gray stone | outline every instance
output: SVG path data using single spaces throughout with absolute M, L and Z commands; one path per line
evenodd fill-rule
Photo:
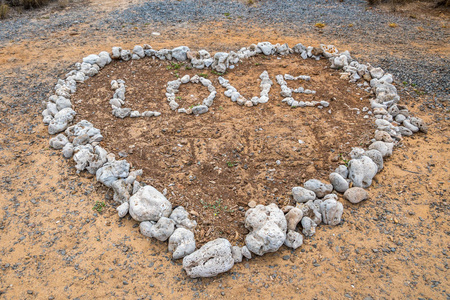
M 158 223 L 154 224 L 150 230 L 152 236 L 160 241 L 165 241 L 171 236 L 175 229 L 175 223 L 173 220 L 166 217 L 162 217 L 156 222 Z
M 48 126 L 48 130 L 49 134 L 53 135 L 60 132 L 64 131 L 68 126 L 69 124 L 73 119 L 76 114 L 71 108 L 65 108 L 56 113 L 54 117 L 50 122 Z
M 75 148 L 76 147 L 80 145 L 84 145 L 88 144 L 90 139 L 89 135 L 85 134 L 77 136 L 73 139 L 73 142 L 72 142 Z
M 178 61 L 183 61 L 187 60 L 187 53 L 191 50 L 186 46 L 180 46 L 173 49 L 172 50 L 172 58 L 176 59 Z
M 183 228 L 191 230 L 195 228 L 197 226 L 197 222 L 195 220 L 191 220 L 190 221 L 188 212 L 181 206 L 177 206 L 172 212 L 170 216 L 170 218 L 174 220 L 177 227 L 178 228 Z
M 316 199 L 316 194 L 312 191 L 308 189 L 306 189 L 302 187 L 294 187 L 292 190 L 293 197 L 296 202 L 301 203 Z
M 154 224 L 152 222 L 148 221 L 142 221 L 139 226 L 141 234 L 147 237 L 148 237 L 152 238 L 151 229 L 152 228 Z
M 70 158 L 72 157 L 74 152 L 74 148 L 72 143 L 68 143 L 63 147 L 62 152 L 64 158 Z
M 84 170 L 94 158 L 94 156 L 92 146 L 88 145 L 91 147 L 87 147 L 83 148 L 76 153 L 73 157 L 73 158 L 76 163 L 75 168 L 76 168 L 78 173 Z
M 369 71 L 371 76 L 372 76 L 372 78 L 378 79 L 382 78 L 383 74 L 384 76 L 384 72 L 381 68 L 377 67 L 379 68 L 373 68 Z
M 204 105 L 197 105 L 192 108 L 192 112 L 195 116 L 196 115 L 202 114 L 208 112 L 209 109 L 208 106 Z
M 304 188 L 305 188 L 314 192 L 318 198 L 322 198 L 327 194 L 331 193 L 334 187 L 330 184 L 323 183 L 320 181 L 316 179 L 311 179 L 304 183 Z
M 58 149 L 56 150 L 63 149 L 65 145 L 69 143 L 69 141 L 65 135 L 63 134 L 58 134 L 57 136 L 51 139 L 50 138 L 49 145 L 54 149 Z
M 383 168 L 383 157 L 381 153 L 377 150 L 376 149 L 372 149 L 372 150 L 365 151 L 364 155 L 370 158 L 377 166 L 377 172 L 380 172 Z
M 99 56 L 95 54 L 92 54 L 88 56 L 83 58 L 83 61 L 84 63 L 95 64 L 97 60 L 99 57 Z
M 419 129 L 421 132 L 426 133 L 428 132 L 428 128 L 426 124 L 422 119 L 415 117 L 411 117 L 410 120 L 410 124 L 411 124 Z
M 292 230 L 288 230 L 286 237 L 286 241 L 285 239 L 284 244 L 285 245 L 288 247 L 295 249 L 299 248 L 303 243 L 303 236 L 298 232 Z
M 257 46 L 261 51 L 264 55 L 270 55 L 274 54 L 276 50 L 274 46 L 269 42 L 261 42 L 257 44 Z
M 232 255 L 234 262 L 234 263 L 238 263 L 242 262 L 243 257 L 242 250 L 241 248 L 237 246 L 233 246 L 231 250 L 232 251 Z
M 268 252 L 274 252 L 282 246 L 286 237 L 287 223 L 286 219 L 283 213 L 276 204 L 273 203 L 267 206 L 259 205 L 248 210 L 245 215 L 245 226 L 250 232 L 245 239 L 247 248 L 252 252 L 258 255 L 262 255 Z
M 343 177 L 345 180 L 348 176 L 348 170 L 347 166 L 343 165 L 339 165 L 335 170 L 335 173 L 337 173 Z
M 131 108 L 125 108 L 113 107 L 113 109 L 112 114 L 116 117 L 123 119 L 129 116 L 130 116 L 131 112 Z
M 118 161 L 106 162 L 103 166 L 96 171 L 96 177 L 98 181 L 102 183 L 108 187 L 112 187 L 111 186 L 113 182 L 120 178 L 124 178 L 128 177 L 129 173 L 130 165 L 127 161 L 123 160 Z
M 338 225 L 341 221 L 342 216 L 343 212 L 343 204 L 334 199 L 328 199 L 323 201 L 320 204 L 320 208 L 322 216 L 322 220 L 324 224 L 331 225 Z
M 64 97 L 61 96 L 60 95 L 56 101 L 56 106 L 58 111 L 59 111 L 65 108 L 72 108 L 72 104 L 70 100 Z
M 167 200 L 165 196 L 158 191 L 154 187 L 146 185 L 148 186 L 141 187 L 137 193 L 130 197 L 130 214 L 132 218 L 138 221 L 158 221 L 162 217 L 169 217 L 172 211 L 172 207 L 171 203 Z
M 113 200 L 120 203 L 126 203 L 128 202 L 131 195 L 130 194 L 132 190 L 132 184 L 127 183 L 124 179 L 120 179 L 113 182 L 111 186 L 114 192 Z
M 388 143 L 380 141 L 377 141 L 373 143 L 368 147 L 370 151 L 371 150 L 374 149 L 379 151 L 382 155 L 384 157 L 393 155 L 392 154 L 394 144 L 392 143 Z
M 173 259 L 180 259 L 194 252 L 196 248 L 195 238 L 193 233 L 191 231 L 184 228 L 177 228 L 169 238 L 168 246 L 168 250 L 173 253 Z
M 112 58 L 115 59 L 119 59 L 121 58 L 121 54 L 122 48 L 120 47 L 112 47 Z
M 243 246 L 242 248 L 241 246 L 241 251 L 243 256 L 248 259 L 251 259 L 252 258 L 251 253 L 248 249 L 247 246 Z
M 131 51 L 129 50 L 122 50 L 121 52 L 121 56 L 120 56 L 122 60 L 127 61 L 129 61 L 132 57 Z
M 125 217 L 128 213 L 129 209 L 129 203 L 127 202 L 125 202 L 123 203 L 116 208 L 117 211 L 120 218 L 121 218 Z
M 134 54 L 138 56 L 138 58 L 144 58 L 145 56 L 144 50 L 142 46 L 138 45 L 136 45 L 133 49 L 132 54 Z
M 349 179 L 351 179 L 353 183 L 353 186 L 366 188 L 370 186 L 373 178 L 376 174 L 378 169 L 377 165 L 367 156 L 360 156 L 362 157 L 350 160 L 349 165 Z
M 86 168 L 88 172 L 92 174 L 96 174 L 97 170 L 103 166 L 107 161 L 107 154 L 106 150 L 101 147 L 97 145 L 94 150 L 94 154 Z
M 227 239 L 220 238 L 207 243 L 198 250 L 183 258 L 183 268 L 189 277 L 193 278 L 202 277 L 212 277 L 229 270 L 233 267 L 234 263 L 231 250 L 231 245 Z
M 311 218 L 304 216 L 301 222 L 301 224 L 303 228 L 302 232 L 305 236 L 310 237 L 314 235 L 315 233 L 315 229 L 317 226 L 317 225 Z
M 335 191 L 342 193 L 346 191 L 349 187 L 349 184 L 346 179 L 339 174 L 337 173 L 332 173 L 329 175 L 329 179 Z
M 349 189 L 344 193 L 344 198 L 348 200 L 350 202 L 354 204 L 356 204 L 364 200 L 368 199 L 368 195 L 367 191 L 362 188 L 358 187 L 353 187 Z
M 296 227 L 303 217 L 303 211 L 298 208 L 293 208 L 289 210 L 285 216 L 287 223 L 287 229 L 295 231 Z

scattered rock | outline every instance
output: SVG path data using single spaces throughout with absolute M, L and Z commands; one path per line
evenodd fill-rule
M 337 173 L 332 173 L 329 175 L 329 179 L 334 189 L 338 192 L 342 193 L 346 191 L 349 187 L 349 184 L 346 179 L 339 174 Z

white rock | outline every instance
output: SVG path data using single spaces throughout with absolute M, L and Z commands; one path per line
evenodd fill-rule
M 341 221 L 342 216 L 343 212 L 343 204 L 334 199 L 328 199 L 323 201 L 320 204 L 320 208 L 322 216 L 322 220 L 324 224 L 331 225 L 338 225 Z
M 116 208 L 117 211 L 120 218 L 121 218 L 125 217 L 128 213 L 129 209 L 129 203 L 127 202 L 125 202 L 123 203 Z
M 155 223 L 150 230 L 150 232 L 152 236 L 160 241 L 165 241 L 171 236 L 175 229 L 175 223 L 173 220 L 166 217 L 162 217 L 157 221 L 156 225 Z
M 344 193 L 344 198 L 351 202 L 351 203 L 356 204 L 364 200 L 368 199 L 368 195 L 367 191 L 362 188 L 358 187 L 353 187 L 349 189 Z
M 58 134 L 57 136 L 49 140 L 51 141 L 49 141 L 50 147 L 51 147 L 58 150 L 63 148 L 69 141 L 65 135 L 63 134 Z
M 316 194 L 318 198 L 322 198 L 327 194 L 331 193 L 332 189 L 333 191 L 333 186 L 330 184 L 323 183 L 319 180 L 315 179 L 311 179 L 304 183 L 304 188 L 312 191 Z
M 152 237 L 151 232 L 151 228 L 152 228 L 154 224 L 152 222 L 148 221 L 142 221 L 139 226 L 141 234 L 147 237 Z
M 184 228 L 177 228 L 169 238 L 168 246 L 168 250 L 173 253 L 173 259 L 180 259 L 194 252 L 196 248 L 196 245 L 194 235 L 191 231 Z
M 247 248 L 252 252 L 258 255 L 262 255 L 268 252 L 274 252 L 282 246 L 286 237 L 287 223 L 286 219 L 283 213 L 276 204 L 271 204 L 267 206 L 259 205 L 248 210 L 245 215 L 245 226 L 250 232 L 245 239 Z
M 130 197 L 130 208 L 129 212 L 133 219 L 140 221 L 158 221 L 162 217 L 169 217 L 172 211 L 172 207 L 171 203 L 167 200 L 165 196 L 158 191 L 153 187 L 148 185 L 139 189 L 139 191 Z
M 202 277 L 212 277 L 229 270 L 233 267 L 234 263 L 231 250 L 231 245 L 227 239 L 220 238 L 207 243 L 198 250 L 183 258 L 183 268 L 189 277 L 193 278 Z
M 367 156 L 360 156 L 362 157 L 353 159 L 348 163 L 349 167 L 349 179 L 351 179 L 353 183 L 353 186 L 366 188 L 370 186 L 373 178 L 376 174 L 378 169 L 377 165 Z
M 130 164 L 124 160 L 108 162 L 96 171 L 96 177 L 98 181 L 102 183 L 108 187 L 112 187 L 111 186 L 113 182 L 120 178 L 124 178 L 128 177 L 129 173 Z
M 374 149 L 379 151 L 382 155 L 384 157 L 393 155 L 392 154 L 394 144 L 392 143 L 388 143 L 380 141 L 377 141 L 373 143 L 368 147 L 370 151 L 371 150 Z
M 306 189 L 302 187 L 294 187 L 292 190 L 293 197 L 295 201 L 301 203 L 306 202 L 310 200 L 315 200 L 316 198 L 316 194 L 312 191 L 308 189 Z
M 333 186 L 334 190 L 341 193 L 345 192 L 349 187 L 349 184 L 346 179 L 339 174 L 337 173 L 332 173 L 329 175 L 329 179 L 331 183 Z
M 299 248 L 303 243 L 303 236 L 298 232 L 290 230 L 289 229 L 286 236 L 286 240 L 284 241 L 284 245 L 286 245 L 288 247 L 295 249 Z

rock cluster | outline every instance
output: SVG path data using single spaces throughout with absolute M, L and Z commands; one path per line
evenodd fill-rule
M 168 49 L 155 50 L 149 45 L 135 46 L 132 51 L 113 46 L 112 53 L 105 52 L 89 55 L 62 79 L 58 80 L 54 92 L 44 104 L 43 121 L 51 135 L 57 135 L 49 140 L 50 147 L 60 150 L 65 158 L 73 158 L 77 172 L 85 171 L 96 175 L 96 179 L 114 191 L 114 200 L 120 204 L 116 209 L 120 218 L 128 214 L 139 223 L 140 232 L 145 236 L 168 242 L 168 250 L 173 253 L 173 259 L 183 259 L 183 266 L 189 277 L 210 277 L 229 270 L 244 258 L 251 259 L 251 253 L 258 255 L 276 251 L 283 245 L 295 249 L 301 246 L 305 237 L 313 236 L 319 224 L 335 226 L 342 222 L 343 204 L 337 199 L 340 194 L 351 203 L 357 204 L 369 198 L 366 188 L 370 186 L 377 173 L 383 170 L 385 158 L 390 156 L 394 147 L 403 136 L 409 136 L 416 132 L 427 132 L 427 125 L 419 118 L 411 116 L 407 108 L 398 104 L 399 98 L 391 75 L 380 68 L 358 63 L 347 51 L 341 53 L 332 45 L 321 45 L 319 49 L 298 44 L 291 48 L 286 44 L 273 45 L 266 41 L 231 53 L 219 52 L 212 56 L 205 50 L 193 52 L 185 46 Z M 209 242 L 197 250 L 193 231 L 197 224 L 181 206 L 173 208 L 169 200 L 152 186 L 141 184 L 136 178 L 142 174 L 142 170 L 132 170 L 127 160 L 118 160 L 99 145 L 103 138 L 101 131 L 85 120 L 72 125 L 75 114 L 70 97 L 76 92 L 77 86 L 96 74 L 114 59 L 126 61 L 142 59 L 146 57 L 163 60 L 189 61 L 193 68 L 211 68 L 221 73 L 234 68 L 240 61 L 259 54 L 268 55 L 298 54 L 304 59 L 315 59 L 328 58 L 332 68 L 342 70 L 341 77 L 357 83 L 368 91 L 373 91 L 374 98 L 370 100 L 371 111 L 366 107 L 367 117 L 373 116 L 376 129 L 374 137 L 368 149 L 354 148 L 350 154 L 351 160 L 345 165 L 341 165 L 329 175 L 330 184 L 314 179 L 307 180 L 303 186 L 293 187 L 292 194 L 295 204 L 280 208 L 275 204 L 253 206 L 245 213 L 245 225 L 249 232 L 242 247 L 232 246 L 227 239 L 219 239 Z M 169 82 L 166 87 L 166 97 L 172 110 L 197 115 L 207 112 L 212 105 L 217 92 L 210 80 L 202 77 L 187 75 L 179 79 Z M 265 70 L 260 76 L 261 95 L 248 99 L 244 98 L 224 77 L 219 77 L 219 84 L 226 89 L 225 95 L 238 104 L 250 107 L 267 102 L 273 82 Z M 126 87 L 121 79 L 110 82 L 114 94 L 110 102 L 115 118 L 157 116 L 161 113 L 148 111 L 141 113 L 124 107 Z M 314 106 L 329 107 L 328 101 L 308 102 L 297 101 L 292 98 L 292 93 L 316 93 L 301 87 L 294 89 L 287 87 L 287 81 L 310 80 L 309 76 L 304 75 L 296 77 L 286 74 L 276 76 L 284 100 L 290 107 Z M 179 108 L 176 95 L 181 84 L 198 83 L 207 88 L 210 94 L 201 104 L 187 109 Z

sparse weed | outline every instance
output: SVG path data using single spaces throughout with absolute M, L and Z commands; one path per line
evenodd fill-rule
M 96 201 L 96 202 L 93 207 L 93 210 L 99 212 L 97 213 L 101 213 L 106 206 L 106 204 L 102 201 Z
M 197 75 L 204 78 L 208 78 L 208 74 L 203 73 L 199 73 L 201 74 L 199 74 Z

